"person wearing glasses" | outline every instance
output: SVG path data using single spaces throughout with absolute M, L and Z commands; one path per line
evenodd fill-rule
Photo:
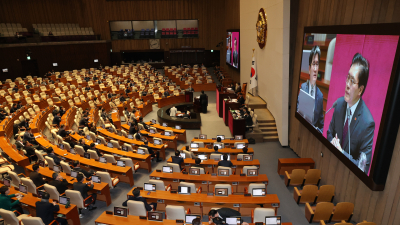
M 319 130 L 321 134 L 324 126 L 323 95 L 319 88 L 317 87 L 316 82 L 318 77 L 319 65 L 321 54 L 319 46 L 314 46 L 311 50 L 309 58 L 309 80 L 301 85 L 301 89 L 310 95 L 315 98 L 314 109 L 314 115 L 312 125 Z M 297 105 L 297 110 L 298 108 L 299 100 L 298 98 Z
M 369 62 L 361 54 L 357 53 L 353 57 L 350 69 L 345 79 L 346 85 L 344 96 L 336 100 L 337 104 L 331 120 L 327 134 L 327 138 L 337 149 L 343 153 L 365 173 L 368 174 L 371 158 L 374 133 L 375 127 L 375 123 L 371 113 L 362 97 L 365 91 L 367 85 L 369 74 Z M 349 143 L 349 136 L 350 138 L 350 146 Z

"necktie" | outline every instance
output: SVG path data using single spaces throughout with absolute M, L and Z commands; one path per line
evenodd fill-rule
M 315 95 L 314 94 L 314 87 L 312 87 L 311 90 L 311 96 Z
M 342 147 L 343 149 L 345 142 L 344 144 L 344 140 L 348 132 L 349 121 L 349 117 L 351 114 L 351 110 L 349 110 L 348 117 L 346 120 L 343 130 L 342 137 Z

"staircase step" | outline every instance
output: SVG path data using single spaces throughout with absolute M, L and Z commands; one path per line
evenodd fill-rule
M 276 126 L 274 127 L 260 127 L 259 125 L 259 129 L 263 132 L 267 132 L 274 131 L 276 132 L 277 130 Z
M 279 141 L 279 137 L 277 136 L 264 136 L 263 139 L 264 142 L 270 142 Z
M 276 127 L 276 124 L 274 123 L 258 123 L 258 125 L 260 128 L 263 127 Z
M 268 132 L 263 132 L 261 133 L 265 136 L 263 137 L 268 136 L 278 136 L 278 135 L 277 131 L 266 131 Z
M 269 119 L 261 119 L 257 118 L 257 121 L 260 123 L 275 123 L 275 120 L 273 119 L 267 120 Z

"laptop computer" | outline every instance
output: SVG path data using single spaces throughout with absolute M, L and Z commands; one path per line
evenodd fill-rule
M 165 131 L 164 134 L 166 136 L 171 136 L 171 133 L 169 131 Z
M 172 167 L 168 166 L 163 166 L 163 168 L 162 172 L 167 173 L 173 173 L 173 171 Z
M 3 181 L 3 184 L 8 187 L 12 186 L 11 185 L 11 180 L 5 178 Z
M 281 216 L 266 216 L 265 219 L 265 225 L 281 225 Z
M 156 184 L 144 183 L 144 190 L 147 191 L 156 191 Z
M 106 163 L 107 163 L 107 161 L 105 157 L 99 157 L 99 162 Z
M 69 203 L 70 200 L 71 199 L 65 196 L 59 196 L 59 203 L 63 205 L 66 205 L 68 201 Z
M 199 153 L 198 158 L 202 160 L 207 160 L 208 158 L 209 157 L 205 154 L 200 154 Z
M 311 124 L 312 124 L 314 114 L 315 98 L 307 93 L 303 90 L 300 89 L 299 95 L 299 99 L 298 108 L 297 110 L 299 114 Z
M 198 149 L 199 148 L 199 144 L 197 143 L 191 143 L 190 146 L 190 148 L 193 148 Z
M 117 162 L 117 166 L 124 167 L 125 167 L 125 161 L 119 160 Z
M 129 134 L 128 133 L 128 138 L 131 139 L 133 139 L 133 135 Z
M 84 158 L 89 159 L 90 159 L 90 153 L 85 152 L 84 154 Z
M 186 154 L 182 152 L 181 151 L 180 156 L 181 158 L 185 159 L 186 158 Z
M 243 149 L 245 146 L 245 144 L 237 144 L 236 147 L 238 149 Z
M 163 123 L 162 126 L 164 127 L 168 127 L 167 123 Z
M 181 130 L 181 125 L 177 125 L 176 124 L 175 129 L 180 130 Z
M 265 196 L 266 194 L 265 188 L 253 188 L 252 191 L 252 196 Z
M 185 223 L 190 224 L 192 224 L 192 221 L 195 219 L 200 218 L 201 220 L 201 215 L 191 214 L 186 214 L 185 217 Z
M 155 145 L 161 145 L 162 144 L 160 140 L 154 139 L 153 138 L 154 144 Z
M 26 194 L 28 193 L 28 189 L 26 185 L 20 184 L 19 185 L 19 192 Z
M 190 194 L 191 192 L 190 191 L 190 187 L 180 186 L 178 186 L 178 193 L 181 194 Z
M 54 165 L 53 170 L 55 172 L 59 173 L 61 171 L 61 167 L 60 166 Z
M 227 217 L 225 221 L 226 224 L 230 225 L 234 225 L 241 224 L 241 217 Z
M 162 222 L 164 218 L 164 214 L 163 212 L 153 211 L 154 212 L 149 211 L 148 214 L 148 220 L 155 221 L 157 221 Z
M 71 171 L 71 177 L 76 178 L 78 174 L 79 173 L 75 171 Z
M 101 183 L 101 177 L 99 176 L 92 175 L 92 181 L 96 183 Z

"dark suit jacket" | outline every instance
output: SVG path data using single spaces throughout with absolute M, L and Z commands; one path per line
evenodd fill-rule
M 133 124 L 131 127 L 130 125 L 129 134 L 134 134 L 138 132 L 138 131 L 134 126 Z
M 226 218 L 230 217 L 234 217 L 241 216 L 240 212 L 237 211 L 233 209 L 229 208 L 221 208 L 217 210 L 218 214 L 224 219 L 222 220 L 226 220 Z
M 49 185 L 55 186 L 57 190 L 59 193 L 60 194 L 65 193 L 65 192 L 68 188 L 69 183 L 68 182 L 66 179 L 63 179 L 63 181 L 53 180 L 52 179 L 49 183 Z
M 33 138 L 34 140 L 34 135 L 27 132 L 25 132 L 23 136 L 23 140 L 28 140 L 26 141 L 32 142 Z
M 218 166 L 228 167 L 232 167 L 233 165 L 231 161 L 225 160 L 220 161 L 218 162 Z
M 200 97 L 200 103 L 203 105 L 207 105 L 208 107 L 208 102 L 207 95 L 205 94 L 201 94 Z
M 170 96 L 170 94 L 168 90 L 167 89 L 164 93 L 165 98 L 166 97 Z
M 253 125 L 253 121 L 250 115 L 248 115 L 244 117 L 246 120 L 246 126 L 252 126 Z
M 324 124 L 323 102 L 323 95 L 319 88 L 316 86 L 315 100 L 314 113 L 313 124 L 314 126 L 319 128 L 319 129 L 323 130 Z M 303 90 L 308 93 L 309 93 L 309 80 L 301 85 L 301 90 Z M 298 98 L 297 105 L 297 110 L 298 108 L 299 100 Z
M 92 174 L 85 170 L 79 167 L 80 168 L 75 168 L 72 170 L 83 173 L 86 178 L 90 178 L 88 177 L 92 176 Z
M 88 124 L 88 123 L 86 119 L 84 118 L 82 118 L 79 123 L 79 126 L 86 126 L 87 128 Z
M 47 225 L 51 223 L 54 219 L 54 213 L 60 210 L 59 205 L 53 205 L 53 204 L 49 202 L 45 202 L 39 201 L 35 203 L 36 205 L 36 216 L 41 218 L 42 219 L 44 224 Z
M 73 189 L 79 191 L 81 194 L 83 198 L 84 199 L 85 199 L 89 196 L 88 191 L 92 190 L 94 186 L 94 185 L 89 186 L 84 183 L 80 182 L 75 182 L 73 185 Z
M 182 170 L 181 166 L 184 162 L 184 159 L 178 156 L 173 156 L 171 157 L 172 159 L 172 163 L 173 163 L 179 164 L 181 170 Z M 176 172 L 178 171 L 173 171 Z M 178 172 L 180 172 L 179 170 Z
M 239 105 L 243 105 L 245 103 L 245 99 L 242 97 L 241 96 L 238 100 L 238 102 L 241 104 Z
M 351 143 L 350 148 L 350 154 L 352 155 L 353 159 L 358 160 L 361 153 L 365 153 L 367 158 L 367 162 L 366 167 L 364 172 L 368 173 L 370 165 L 372 150 L 374 131 L 375 127 L 375 123 L 373 118 L 369 110 L 364 101 L 361 98 L 352 118 L 350 125 L 350 139 Z M 342 97 L 337 100 L 337 105 L 333 114 L 327 133 L 327 138 L 329 142 L 335 137 L 336 133 L 342 144 L 344 152 L 348 152 L 349 146 L 348 134 L 346 138 L 342 141 L 343 129 L 346 118 L 346 112 L 347 104 L 344 99 L 344 97 Z
M 25 147 L 24 146 L 21 142 L 17 141 L 16 140 L 15 144 L 17 148 L 17 149 L 21 149 Z
M 143 202 L 145 206 L 146 210 L 147 211 L 151 211 L 152 209 L 152 208 L 147 202 L 145 198 L 141 197 L 128 196 L 130 197 L 124 202 L 123 203 L 122 205 L 126 207 L 127 206 L 127 202 L 128 200 L 139 201 Z
M 60 116 L 55 116 L 53 119 L 52 124 L 57 124 L 55 125 L 60 126 L 61 118 Z
M 54 162 L 56 165 L 60 165 L 60 163 L 61 159 L 59 157 L 54 154 L 48 154 L 48 158 L 49 157 L 53 158 Z
M 31 172 L 29 176 L 30 178 L 36 186 L 37 187 L 41 186 L 41 185 L 45 184 L 45 181 L 43 180 L 43 176 L 39 173 L 35 171 Z
M 68 137 L 67 136 L 70 132 L 63 129 L 60 129 L 58 133 L 60 136 L 64 138 L 64 137 Z

